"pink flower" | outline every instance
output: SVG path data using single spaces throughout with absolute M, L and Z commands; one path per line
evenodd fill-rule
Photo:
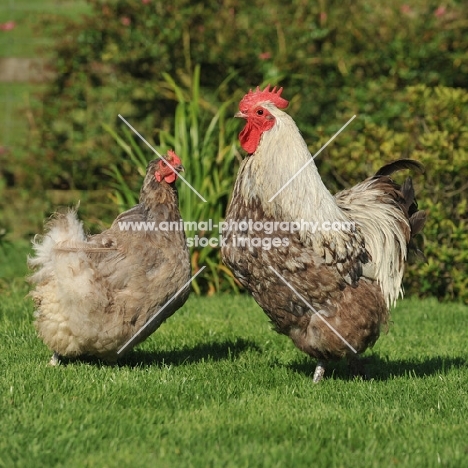
M 16 23 L 13 21 L 8 21 L 8 22 L 1 24 L 0 25 L 0 30 L 7 31 L 14 29 L 16 27 Z
M 406 5 L 402 5 L 400 9 L 402 13 L 406 14 L 410 14 L 411 12 L 411 8 L 410 6 L 405 4 Z
M 269 52 L 264 52 L 262 53 L 261 53 L 257 56 L 262 60 L 267 60 L 271 58 L 271 53 Z
M 446 7 L 444 6 L 440 6 L 435 10 L 434 14 L 436 17 L 440 17 L 444 15 L 446 12 Z
M 320 16 L 320 20 L 322 23 L 326 21 L 327 17 L 327 13 L 325 12 L 321 12 L 319 18 Z
M 121 17 L 121 23 L 125 26 L 129 26 L 131 23 L 131 19 L 129 17 L 125 16 L 123 17 Z
M 151 0 L 142 0 L 143 5 L 144 4 L 146 4 L 150 3 Z

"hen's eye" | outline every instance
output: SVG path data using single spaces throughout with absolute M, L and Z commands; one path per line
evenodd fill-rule
M 256 114 L 260 116 L 263 115 L 264 111 L 262 109 L 259 109 L 259 111 L 258 109 L 256 113 L 258 113 Z

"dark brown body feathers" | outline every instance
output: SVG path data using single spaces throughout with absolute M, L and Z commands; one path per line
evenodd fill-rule
M 372 259 L 372 254 L 366 247 L 371 231 L 367 230 L 367 225 L 358 222 L 357 230 L 346 240 L 348 247 L 346 256 L 333 251 L 334 241 L 324 240 L 319 249 L 301 239 L 300 233 L 289 233 L 278 229 L 267 236 L 262 232 L 246 229 L 226 229 L 223 234 L 226 245 L 222 250 L 223 260 L 232 270 L 239 281 L 251 294 L 270 319 L 279 333 L 289 336 L 298 348 L 313 357 L 322 360 L 336 359 L 362 353 L 378 339 L 382 325 L 387 323 L 389 312 L 388 302 L 383 289 L 374 275 L 376 267 L 371 263 L 377 261 L 393 261 L 403 257 L 394 246 L 388 250 L 383 246 L 378 258 Z M 363 218 L 372 217 L 372 210 L 386 209 L 390 214 L 399 213 L 399 217 L 389 223 L 398 234 L 398 238 L 407 245 L 424 224 L 425 214 L 417 211 L 411 180 L 407 180 L 401 187 L 388 177 L 396 170 L 414 168 L 420 169 L 419 163 L 405 160 L 387 164 L 373 176 L 357 186 L 336 195 L 336 204 L 352 218 L 358 210 Z M 256 221 L 282 221 L 268 215 L 263 208 L 264 204 L 258 197 L 246 198 L 242 191 L 243 178 L 250 173 L 245 167 L 251 161 L 245 161 L 240 170 L 226 217 L 227 224 L 245 219 Z M 239 238 L 252 239 L 260 236 L 287 240 L 287 246 L 267 249 L 250 245 L 239 245 Z M 391 234 L 384 238 L 393 239 Z

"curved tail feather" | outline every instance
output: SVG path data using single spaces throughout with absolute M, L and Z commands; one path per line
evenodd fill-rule
M 391 162 L 383 166 L 375 173 L 375 177 L 384 176 L 389 176 L 395 172 L 405 169 L 415 170 L 419 173 L 423 174 L 425 171 L 423 164 L 417 161 L 410 159 L 400 159 Z
M 400 187 L 400 191 L 403 197 L 403 201 L 402 205 L 408 216 L 409 223 L 411 232 L 408 244 L 408 259 L 411 263 L 417 260 L 423 261 L 427 261 L 423 253 L 418 247 L 414 239 L 417 234 L 421 232 L 425 224 L 427 217 L 426 211 L 418 210 L 418 205 L 415 197 L 415 193 L 411 177 L 408 177 Z M 424 173 L 425 169 L 423 165 L 417 161 L 409 159 L 401 159 L 389 163 L 383 166 L 376 172 L 375 177 L 389 176 L 397 171 L 405 169 L 415 170 L 420 173 Z

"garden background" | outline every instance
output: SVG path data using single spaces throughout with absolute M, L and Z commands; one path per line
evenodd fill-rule
M 312 460 L 327 466 L 462 466 L 468 454 L 466 423 L 468 370 L 466 362 L 468 283 L 468 4 L 464 1 L 294 0 L 286 4 L 277 0 L 156 1 L 150 0 L 5 0 L 0 7 L 0 233 L 1 355 L 6 373 L 2 386 L 5 440 L 0 443 L 0 466 L 66 465 L 68 452 L 77 466 L 151 466 L 157 456 L 159 466 L 308 466 Z M 260 309 L 240 289 L 214 248 L 192 248 L 192 271 L 208 266 L 193 284 L 195 297 L 119 368 L 80 363 L 57 370 L 44 369 L 47 351 L 33 333 L 32 304 L 26 296 L 26 260 L 32 235 L 42 232 L 44 220 L 59 206 L 80 204 L 80 215 L 90 233 L 107 228 L 118 213 L 135 203 L 146 162 L 155 156 L 118 118 L 120 113 L 161 152 L 173 147 L 183 160 L 188 181 L 208 200 L 203 205 L 185 184 L 179 184 L 181 210 L 184 220 L 222 219 L 243 153 L 236 139 L 242 123 L 232 118 L 244 93 L 254 86 L 282 85 L 292 114 L 313 154 L 355 113 L 354 122 L 315 159 L 325 183 L 333 193 L 363 180 L 393 158 L 412 157 L 426 165 L 426 174 L 413 176 L 419 205 L 429 216 L 421 239 L 428 262 L 408 266 L 404 283 L 408 297 L 395 311 L 389 336 L 382 337 L 370 359 L 375 381 L 348 382 L 341 364 L 318 393 L 310 384 L 311 363 L 282 338 L 272 333 Z M 111 428 L 120 408 L 127 420 Z M 161 444 L 150 450 L 155 433 Z M 152 429 L 134 432 L 137 423 Z M 10 438 L 14 426 L 19 434 Z M 336 453 L 346 454 L 346 463 Z
M 283 85 L 285 97 L 291 101 L 289 112 L 294 117 L 314 153 L 355 113 L 357 117 L 351 126 L 316 161 L 330 191 L 346 188 L 368 176 L 389 160 L 410 156 L 426 164 L 427 174 L 415 178 L 420 207 L 428 211 L 429 219 L 423 236 L 428 263 L 410 267 L 404 284 L 408 293 L 468 302 L 467 246 L 468 136 L 468 7 L 465 2 L 390 2 L 383 6 L 379 1 L 294 1 L 285 6 L 280 2 L 215 1 L 200 3 L 178 0 L 169 4 L 140 0 L 90 2 L 14 2 L 2 7 L 3 22 L 1 55 L 6 58 L 34 58 L 26 72 L 2 84 L 2 128 L 0 144 L 0 200 L 2 240 L 28 239 L 42 229 L 42 221 L 60 204 L 74 204 L 81 199 L 81 213 L 90 231 L 107 227 L 118 212 L 134 203 L 145 162 L 155 155 L 138 140 L 141 151 L 128 149 L 132 137 L 118 117 L 119 112 L 158 149 L 175 148 L 187 167 L 187 179 L 209 201 L 203 207 L 187 186 L 180 185 L 183 219 L 192 220 L 222 219 L 241 156 L 236 137 L 241 125 L 232 118 L 240 98 L 249 88 L 267 83 Z M 194 270 L 203 264 L 209 266 L 195 286 L 200 293 L 237 289 L 228 271 L 222 266 L 217 249 L 204 248 L 192 252 Z

